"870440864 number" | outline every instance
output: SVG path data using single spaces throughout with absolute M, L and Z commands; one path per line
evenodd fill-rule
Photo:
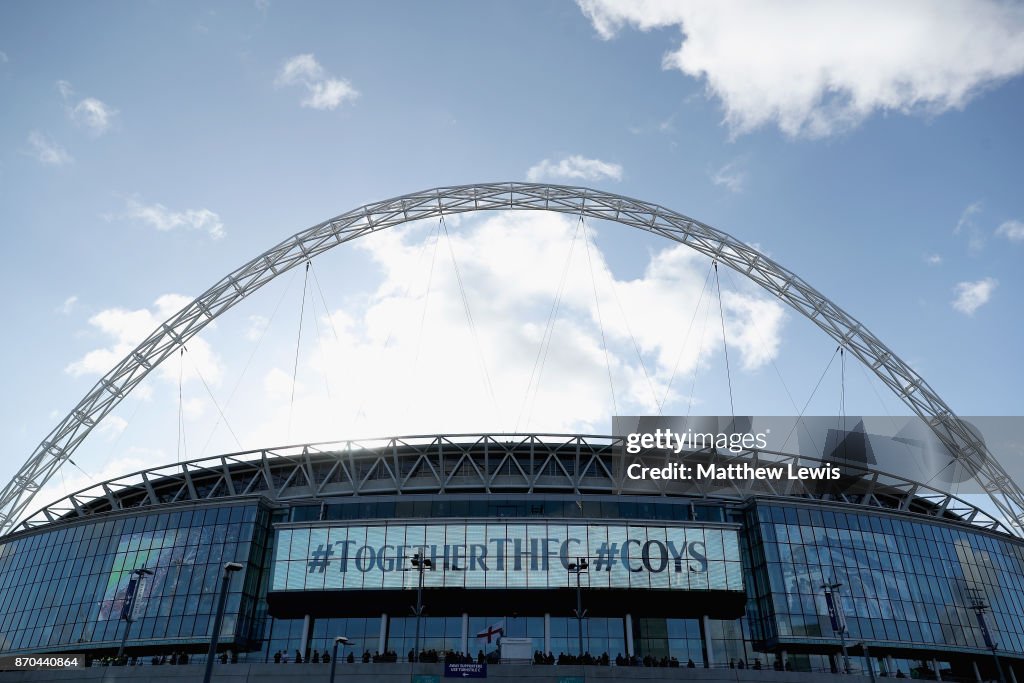
M 81 654 L 61 654 L 57 655 L 39 654 L 28 654 L 26 655 L 10 655 L 0 656 L 0 671 L 7 670 L 39 670 L 85 668 L 85 656 Z

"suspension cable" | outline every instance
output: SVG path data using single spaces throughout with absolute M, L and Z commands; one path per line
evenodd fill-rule
M 431 236 L 435 237 L 434 247 L 436 255 L 437 240 L 440 228 L 439 223 L 431 229 L 431 230 L 420 246 L 415 265 L 413 270 L 418 272 L 421 261 L 426 252 Z M 359 420 L 360 416 L 365 416 L 365 408 L 367 397 L 367 392 L 362 392 L 362 396 L 352 420 L 355 425 Z M 393 321 L 381 349 L 381 354 L 385 353 L 389 348 L 395 332 L 396 325 Z M 402 298 L 408 300 L 412 292 L 414 283 L 414 279 L 410 278 Z M 314 270 L 314 280 L 316 275 Z
M 837 440 L 842 436 L 843 456 L 846 460 L 848 450 L 847 445 L 847 441 L 845 411 L 845 349 L 841 346 L 839 347 L 840 363 L 840 393 L 839 408 L 837 416 L 836 430 Z
M 686 417 L 688 418 L 691 414 L 695 389 L 696 381 L 700 365 L 700 361 L 703 351 L 711 308 L 710 296 L 705 306 L 705 316 L 701 333 L 701 339 L 691 381 L 691 385 Z
M 340 338 L 335 327 L 333 319 L 330 313 L 330 309 L 327 303 L 314 267 L 312 267 L 312 263 L 310 261 L 310 270 L 313 277 L 313 281 L 323 306 L 331 330 L 336 341 L 340 341 Z
M 837 347 L 829 361 L 818 380 L 815 386 L 799 414 L 797 419 L 779 450 L 783 452 L 798 424 L 802 423 L 802 418 L 810 403 L 817 391 L 831 366 L 842 347 Z
M 432 286 L 433 275 L 440 238 L 440 220 L 435 233 L 434 246 L 429 267 L 427 283 L 420 319 L 416 345 L 415 344 L 413 363 L 410 374 L 411 379 L 415 382 L 418 366 L 418 361 L 422 344 L 426 318 Z M 413 392 L 411 391 L 407 393 L 405 405 L 403 409 L 403 421 L 407 414 L 412 400 Z
M 661 405 L 658 400 L 657 391 L 653 383 L 652 377 L 647 368 L 638 342 L 635 336 L 632 332 L 625 310 L 617 294 L 616 281 L 609 267 L 607 270 L 607 275 L 609 286 L 631 341 L 639 363 L 652 396 L 653 404 L 661 416 Z
M 473 316 L 461 273 L 443 213 L 440 218 L 440 223 L 443 230 L 455 273 L 466 317 L 474 342 L 486 390 L 490 397 L 495 414 L 496 420 L 500 417 L 496 396 L 487 366 L 486 361 Z
M 323 350 L 323 338 L 320 331 L 320 327 L 316 307 L 316 297 L 311 295 L 312 317 L 318 346 Z M 328 402 L 332 402 L 332 397 L 331 393 L 328 373 L 326 368 L 322 368 L 322 374 L 325 386 Z M 330 315 L 325 309 L 325 315 Z M 314 274 L 314 284 L 315 282 L 315 272 Z
M 600 303 L 596 283 L 589 242 L 588 231 L 582 214 L 579 220 L 583 230 L 583 237 L 591 278 L 596 310 L 601 334 L 602 346 L 605 358 L 608 378 L 613 407 L 613 415 L 619 415 L 618 411 L 609 353 L 607 343 Z
M 724 317 L 724 310 L 722 300 L 720 282 L 718 274 L 718 265 L 716 260 L 713 264 L 715 275 L 715 279 L 717 290 L 723 340 L 723 344 L 729 394 L 731 415 L 733 422 L 735 426 L 735 413 L 731 375 L 726 332 Z
M 531 423 L 534 406 L 539 389 L 541 379 L 558 315 L 576 242 L 581 224 L 577 223 L 569 248 L 545 326 L 534 364 L 531 371 L 523 401 L 513 431 L 517 433 L 525 411 L 527 424 Z M 531 388 L 534 395 L 531 400 Z
M 267 323 L 260 332 L 258 339 L 230 393 L 224 407 L 224 413 L 229 408 L 256 354 L 261 347 L 269 329 L 275 320 L 283 302 L 293 283 L 298 272 L 293 270 L 281 295 L 278 299 Z M 220 423 L 220 416 L 210 432 L 204 444 L 200 456 L 205 454 Z
M 794 398 L 777 364 L 773 355 L 768 354 L 769 360 L 779 380 L 794 411 L 799 410 Z M 758 326 L 756 325 L 751 325 L 760 342 L 763 349 L 767 350 L 768 346 Z M 727 269 L 725 272 L 734 290 L 740 290 L 737 282 L 732 275 L 731 269 Z
M 775 360 L 774 355 L 768 354 L 769 360 L 774 370 L 795 413 L 800 411 L 787 384 Z M 750 326 L 754 331 L 763 349 L 768 350 L 767 344 L 759 328 L 755 323 Z M 800 424 L 804 426 L 804 430 L 816 451 L 818 449 L 815 438 L 809 429 L 801 422 Z M 739 287 L 736 281 L 733 277 L 731 269 L 727 269 L 725 272 L 731 283 L 734 290 L 739 291 Z
M 340 344 L 340 338 L 338 334 L 317 275 L 315 269 L 310 260 L 310 270 L 313 278 L 313 282 L 321 301 L 328 325 L 332 332 L 335 342 Z M 324 370 L 324 379 L 328 400 L 331 401 L 332 397 L 328 374 L 326 368 Z M 323 342 L 321 337 L 319 324 L 315 314 L 315 298 L 314 300 L 314 321 L 316 324 L 318 342 L 323 348 Z
M 192 362 L 192 366 L 217 410 L 221 420 L 223 421 L 229 432 L 234 439 L 239 449 L 243 450 L 242 444 L 230 424 L 224 412 L 215 397 L 209 385 L 202 374 L 197 363 Z M 187 352 L 187 347 L 183 346 L 182 350 Z
M 706 291 L 709 283 L 713 267 L 709 266 L 704 283 L 685 336 L 668 382 L 666 386 L 664 394 L 658 406 L 659 415 L 663 413 L 664 406 L 667 401 L 673 383 L 678 371 L 679 366 L 686 349 L 687 344 Z M 696 363 L 699 363 L 699 351 Z
M 297 372 L 300 353 L 305 304 L 310 266 L 310 262 L 306 261 L 302 298 L 300 308 L 300 317 L 299 321 L 293 372 L 289 410 L 289 414 L 286 439 L 290 441 L 291 428 L 292 424 L 296 384 L 297 380 Z
M 181 458 L 183 447 L 187 458 L 187 445 L 185 441 L 185 432 L 183 412 L 183 374 L 184 346 L 179 352 L 178 398 L 177 451 L 176 457 L 178 462 L 181 462 Z

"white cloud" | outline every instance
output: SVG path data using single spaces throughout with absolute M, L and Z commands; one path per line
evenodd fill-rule
M 981 252 L 985 245 L 985 237 L 980 228 L 975 221 L 975 217 L 981 213 L 983 206 L 982 201 L 976 201 L 966 207 L 963 211 L 953 231 L 953 235 L 966 235 L 968 239 L 968 249 L 970 253 L 975 254 Z
M 176 294 L 166 294 L 158 298 L 151 307 L 132 310 L 120 308 L 105 309 L 91 317 L 88 322 L 93 331 L 104 339 L 104 344 L 87 352 L 66 366 L 65 371 L 74 377 L 103 375 L 128 354 L 144 339 L 163 322 L 193 300 L 189 297 Z M 199 338 L 194 338 L 187 343 L 187 352 L 183 361 L 168 360 L 154 371 L 162 379 L 177 386 L 180 368 L 184 384 L 201 376 L 212 386 L 219 383 L 223 375 L 223 363 L 207 341 Z
M 31 152 L 40 163 L 53 166 L 61 166 L 73 162 L 73 159 L 62 146 L 57 143 L 51 138 L 38 131 L 32 131 L 28 137 L 28 142 L 31 147 Z
M 724 187 L 731 192 L 738 193 L 742 191 L 746 181 L 747 175 L 746 171 L 742 169 L 739 162 L 734 161 L 726 164 L 711 174 L 711 180 L 714 185 Z
M 643 31 L 676 26 L 683 36 L 678 47 L 665 54 L 662 66 L 705 81 L 708 94 L 721 100 L 728 126 L 737 135 L 774 123 L 789 136 L 823 137 L 855 127 L 875 112 L 934 113 L 963 108 L 979 91 L 1024 72 L 1024 8 L 1020 4 L 988 0 L 906 0 L 896 3 L 885 0 L 797 0 L 785 3 L 757 0 L 744 2 L 644 0 L 633 2 L 611 0 L 576 0 L 601 37 L 608 40 L 624 27 L 633 26 Z
M 206 208 L 174 211 L 159 203 L 145 204 L 135 198 L 129 198 L 126 202 L 125 211 L 117 217 L 141 222 L 159 231 L 169 231 L 177 229 L 205 231 L 212 239 L 222 239 L 225 235 L 224 226 L 218 214 Z
M 55 311 L 63 315 L 69 315 L 74 309 L 78 301 L 77 295 L 72 295 L 65 299 L 62 305 L 57 308 Z
M 76 103 L 71 102 L 74 96 L 74 90 L 68 81 L 61 80 L 55 84 L 65 102 L 68 115 L 75 124 L 86 128 L 95 135 L 100 135 L 109 130 L 113 123 L 118 111 L 109 105 L 94 97 L 84 97 Z
M 621 180 L 623 171 L 621 165 L 596 159 L 590 159 L 577 155 L 573 155 L 556 162 L 546 158 L 528 169 L 526 175 L 528 181 L 533 182 L 555 179 L 575 179 L 591 181 L 609 179 L 617 181 Z
M 114 415 L 108 415 L 97 425 L 95 430 L 97 436 L 104 437 L 108 442 L 113 441 L 123 433 L 128 425 L 128 421 L 120 416 Z
M 78 123 L 86 127 L 96 134 L 101 134 L 107 131 L 110 127 L 117 111 L 96 98 L 84 98 L 72 110 L 73 119 Z
M 249 325 L 245 333 L 245 338 L 249 341 L 256 342 L 263 336 L 269 324 L 269 319 L 261 315 L 250 315 L 248 318 Z
M 923 255 L 923 259 L 925 263 L 931 266 L 937 266 L 943 264 L 943 258 L 940 254 L 934 253 L 927 253 Z
M 302 350 L 294 406 L 291 401 L 293 368 L 285 355 L 265 373 L 249 414 L 249 428 L 241 440 L 249 445 L 339 438 L 339 434 L 368 435 L 538 429 L 568 432 L 606 430 L 612 403 L 590 268 L 582 238 L 576 242 L 543 370 L 527 392 L 577 221 L 555 213 L 500 213 L 449 231 L 480 344 L 479 350 L 466 321 L 459 285 L 443 233 L 435 252 L 432 238 L 424 238 L 423 224 L 393 229 L 356 242 L 383 272 L 383 282 L 360 305 L 319 316 L 320 337 Z M 707 273 L 707 261 L 686 246 L 670 246 L 653 253 L 642 276 L 615 280 L 602 253 L 592 244 L 591 253 L 618 407 L 625 414 L 655 413 L 671 376 L 676 371 L 668 409 L 686 399 L 691 375 L 723 360 L 717 304 L 706 294 L 692 335 L 686 334 Z M 725 290 L 722 302 L 733 365 L 752 372 L 778 354 L 785 315 L 782 305 L 765 295 Z M 655 388 L 653 394 L 636 356 L 629 330 L 634 334 Z M 482 350 L 497 405 L 493 404 L 478 361 Z M 715 324 L 702 328 L 704 309 L 710 302 Z M 428 270 L 433 259 L 433 274 L 428 291 Z
M 325 70 L 312 54 L 300 54 L 286 61 L 281 68 L 275 80 L 275 85 L 279 86 L 302 85 L 308 90 L 308 96 L 300 102 L 302 106 L 322 110 L 333 110 L 347 101 L 353 100 L 359 96 L 358 92 L 347 80 L 334 77 Z
M 954 309 L 969 316 L 973 315 L 978 309 L 989 301 L 998 284 L 994 278 L 988 277 L 981 280 L 960 282 L 954 287 L 955 297 L 952 303 Z
M 976 201 L 967 206 L 963 211 L 953 231 L 953 235 L 958 235 L 965 231 L 974 227 L 974 217 L 982 211 L 982 201 Z
M 1013 242 L 1024 242 L 1024 222 L 1017 220 L 1009 220 L 1002 223 L 996 230 L 996 234 L 1005 238 Z

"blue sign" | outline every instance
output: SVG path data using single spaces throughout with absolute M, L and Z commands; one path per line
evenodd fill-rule
M 137 578 L 132 578 L 128 584 L 121 614 L 121 619 L 128 621 L 132 621 L 132 613 L 136 596 L 137 584 Z
M 446 663 L 444 675 L 447 678 L 487 678 L 487 663 Z

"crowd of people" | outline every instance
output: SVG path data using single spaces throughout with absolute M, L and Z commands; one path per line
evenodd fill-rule
M 620 653 L 612 661 L 607 652 L 595 656 L 588 652 L 581 655 L 561 653 L 557 656 L 538 650 L 534 652 L 532 663 L 536 665 L 582 665 L 609 666 L 614 662 L 614 666 L 696 668 L 694 660 L 689 658 L 684 666 L 676 657 L 665 656 L 658 658 L 650 655 L 625 657 Z M 448 650 L 441 652 L 434 649 L 421 650 L 417 659 L 414 650 L 410 649 L 406 657 L 406 662 L 439 663 L 499 663 L 500 655 L 497 651 L 486 654 L 480 649 L 475 658 L 467 653 Z M 293 656 L 284 650 L 275 651 L 272 660 L 275 664 L 288 663 L 330 664 L 332 660 L 330 652 L 313 649 L 304 655 L 296 649 Z M 359 656 L 352 652 L 339 658 L 341 663 L 394 663 L 399 661 L 398 653 L 391 651 L 370 653 L 366 650 Z M 86 657 L 86 666 L 137 666 L 146 663 L 148 658 L 124 655 L 120 657 L 105 656 L 100 658 Z M 154 666 L 165 665 L 188 665 L 191 661 L 190 655 L 183 651 L 176 651 L 166 655 L 155 655 L 148 659 L 148 663 Z M 745 669 L 762 670 L 762 663 L 759 658 L 750 663 L 742 659 L 730 659 L 727 665 L 720 663 L 719 667 L 734 669 Z M 238 663 L 239 657 L 237 652 L 229 650 L 218 655 L 217 659 L 221 664 Z M 777 660 L 771 668 L 777 671 L 794 669 L 788 661 L 784 665 Z M 907 678 L 903 671 L 897 670 L 893 678 Z M 888 676 L 884 671 L 880 677 Z
M 546 654 L 539 650 L 534 652 L 533 661 L 534 665 L 586 665 L 609 666 L 612 661 L 606 651 L 597 657 L 586 651 L 583 655 L 576 655 L 561 653 L 556 657 L 550 652 Z M 625 657 L 620 652 L 613 661 L 616 666 L 679 667 L 682 666 L 676 657 L 663 657 L 659 659 L 648 655 L 641 659 L 637 656 Z M 686 664 L 686 668 L 695 668 L 695 664 L 691 658 Z

